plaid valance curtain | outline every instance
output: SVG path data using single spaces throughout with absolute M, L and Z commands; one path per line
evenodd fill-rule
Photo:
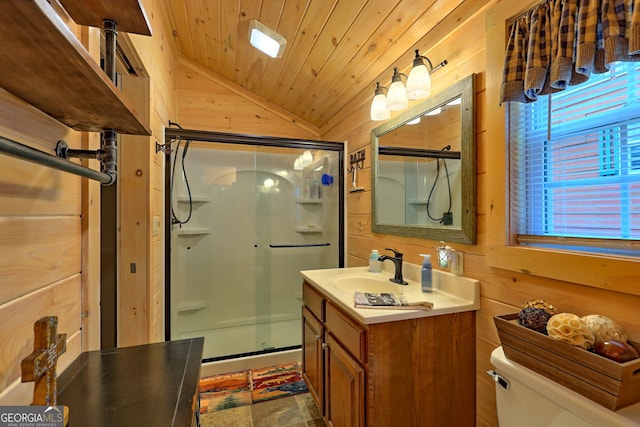
M 640 0 L 548 0 L 526 12 L 511 24 L 505 59 L 501 97 L 501 101 L 531 102 L 537 100 L 538 96 L 563 90 L 569 85 L 575 85 L 587 81 L 592 73 L 607 73 L 610 63 L 617 61 L 640 61 Z

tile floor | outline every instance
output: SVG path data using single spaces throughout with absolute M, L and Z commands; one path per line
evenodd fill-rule
M 296 395 L 224 410 L 210 413 L 202 414 L 200 418 L 201 427 L 326 427 L 314 403 L 313 399 L 309 393 L 304 393 Z

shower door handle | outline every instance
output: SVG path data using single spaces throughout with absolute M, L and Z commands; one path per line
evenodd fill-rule
M 319 247 L 330 246 L 331 244 L 327 242 L 328 243 L 323 243 L 301 244 L 270 244 L 269 247 L 272 248 L 300 248 L 315 247 Z

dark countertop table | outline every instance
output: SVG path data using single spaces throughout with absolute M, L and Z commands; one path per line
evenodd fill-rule
M 82 352 L 58 378 L 57 404 L 69 407 L 69 427 L 185 426 L 193 426 L 198 405 L 198 390 L 204 338 L 194 338 L 138 346 Z

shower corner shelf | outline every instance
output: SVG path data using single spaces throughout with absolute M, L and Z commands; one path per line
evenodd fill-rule
M 210 229 L 208 228 L 194 228 L 190 229 L 181 229 L 177 230 L 177 235 L 180 236 L 190 236 L 205 235 L 210 234 Z
M 320 204 L 322 203 L 322 199 L 320 198 L 316 199 L 296 199 L 296 203 L 299 204 Z
M 209 197 L 200 195 L 198 196 L 192 196 L 191 199 L 187 196 L 178 196 L 176 200 L 180 203 L 189 203 L 190 201 L 193 203 L 207 203 L 211 201 Z
M 177 306 L 177 310 L 179 313 L 186 312 L 191 312 L 198 311 L 204 309 L 208 307 L 208 301 L 186 301 L 188 302 L 179 303 Z
M 323 228 L 317 227 L 299 226 L 294 228 L 295 231 L 299 233 L 320 233 L 324 230 L 321 229 Z

